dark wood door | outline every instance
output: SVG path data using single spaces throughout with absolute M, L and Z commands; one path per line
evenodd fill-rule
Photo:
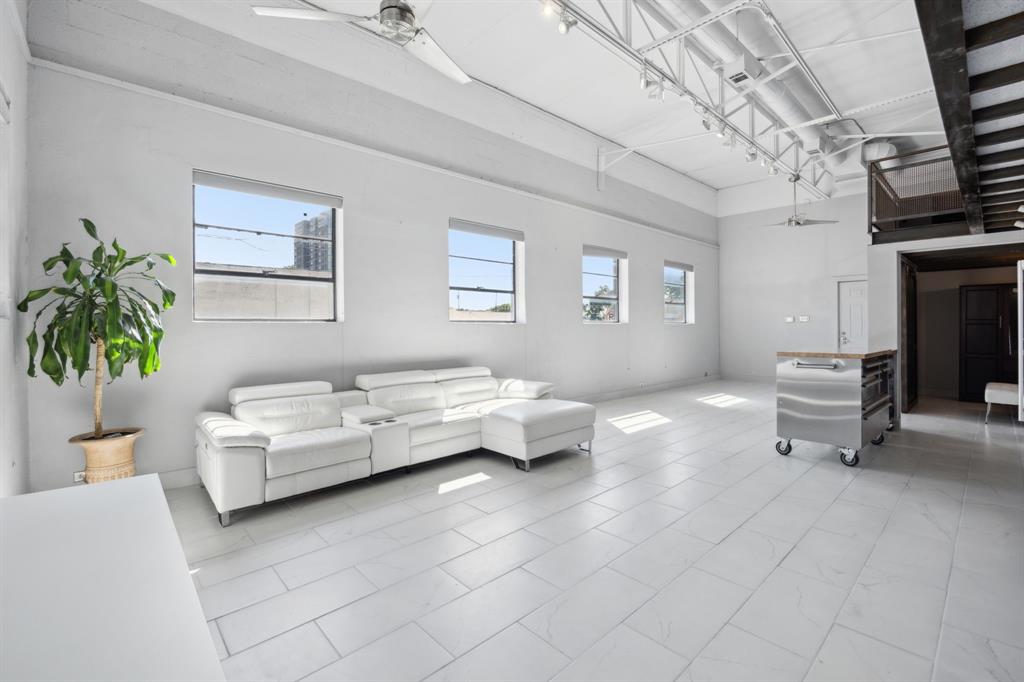
M 915 265 L 907 259 L 901 259 L 902 299 L 901 322 L 901 344 L 902 352 L 900 356 L 902 392 L 902 411 L 909 412 L 915 407 L 918 399 L 918 356 L 917 287 L 917 270 Z
M 1016 328 L 1016 314 L 1010 314 L 1011 307 L 1015 311 L 1016 303 L 1013 285 L 980 285 L 960 287 L 960 368 L 959 397 L 961 401 L 983 402 L 985 384 L 995 381 L 1016 383 L 1016 361 L 1014 336 Z

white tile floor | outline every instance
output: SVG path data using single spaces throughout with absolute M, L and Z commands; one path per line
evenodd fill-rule
M 859 468 L 843 467 L 832 447 L 798 442 L 789 458 L 775 454 L 774 386 L 768 384 L 718 382 L 601 404 L 593 457 L 566 451 L 535 462 L 529 475 L 513 468 L 507 459 L 483 451 L 232 515 L 235 524 L 221 530 L 204 491 L 196 487 L 168 491 L 169 501 L 228 679 L 393 680 L 1024 680 L 1024 431 L 1004 410 L 986 427 L 980 406 L 926 400 L 882 446 L 864 449 Z

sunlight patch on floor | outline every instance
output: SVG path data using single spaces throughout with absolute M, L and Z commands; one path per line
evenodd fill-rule
M 671 422 L 671 420 L 656 412 L 649 410 L 641 411 L 610 418 L 607 421 L 624 433 L 629 434 Z
M 747 399 L 723 393 L 718 393 L 696 399 L 700 402 L 717 407 L 728 407 L 736 405 L 740 403 L 746 402 Z
M 443 495 L 450 492 L 489 480 L 491 477 L 481 472 L 439 484 L 438 489 L 438 494 Z

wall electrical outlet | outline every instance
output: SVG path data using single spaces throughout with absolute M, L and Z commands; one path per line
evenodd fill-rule
M 73 477 L 75 483 L 81 483 L 85 481 L 85 471 L 77 471 L 79 472 L 74 472 Z

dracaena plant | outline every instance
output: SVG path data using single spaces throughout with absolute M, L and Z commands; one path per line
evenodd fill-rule
M 168 253 L 149 253 L 129 257 L 115 238 L 109 247 L 99 238 L 94 222 L 83 218 L 81 222 L 85 230 L 97 243 L 89 258 L 76 256 L 63 244 L 59 253 L 43 261 L 43 272 L 63 278 L 56 285 L 30 291 L 18 305 L 18 310 L 25 313 L 33 302 L 42 301 L 42 307 L 36 312 L 31 332 L 26 339 L 30 356 L 28 376 L 36 376 L 36 359 L 38 355 L 40 369 L 58 386 L 69 377 L 69 366 L 80 382 L 84 374 L 91 369 L 95 371 L 94 396 L 94 438 L 102 437 L 102 397 L 105 366 L 111 382 L 121 376 L 126 366 L 135 362 L 143 379 L 160 369 L 160 347 L 164 332 L 161 319 L 161 312 L 172 307 L 176 295 L 152 274 L 159 258 L 174 266 L 176 260 Z M 160 295 L 159 303 L 148 297 L 138 286 Z

